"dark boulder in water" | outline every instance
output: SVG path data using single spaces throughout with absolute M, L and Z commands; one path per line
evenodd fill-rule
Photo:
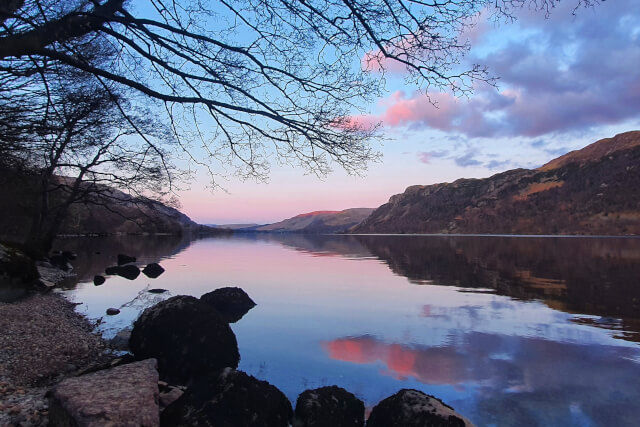
M 353 394 L 342 388 L 335 386 L 329 386 L 311 390 L 306 390 L 298 397 L 296 405 L 293 427 L 364 427 L 364 420 L 365 408 L 364 403 Z
M 158 264 L 156 263 L 151 263 L 146 266 L 142 271 L 147 277 L 154 279 L 160 276 L 165 270 L 165 269 Z
M 132 280 L 136 279 L 140 275 L 140 270 L 137 266 L 133 265 L 125 265 L 121 266 L 117 266 L 107 267 L 104 272 L 108 275 L 117 275 L 123 277 L 127 279 Z
M 106 310 L 106 314 L 110 316 L 116 315 L 120 313 L 120 310 L 116 308 L 109 308 Z
M 473 425 L 453 409 L 440 400 L 417 390 L 409 389 L 404 389 L 383 400 L 373 408 L 367 423 L 367 427 L 422 427 L 426 426 L 435 427 L 469 427 Z
M 237 368 L 240 357 L 235 335 L 227 323 L 210 307 L 196 298 L 189 296 L 175 296 L 146 309 L 139 318 L 135 321 L 130 340 L 130 347 L 136 358 L 141 360 L 152 357 L 157 359 L 161 377 L 170 383 L 187 384 L 197 378 L 225 367 Z
M 104 277 L 100 275 L 95 275 L 97 276 L 94 276 L 93 282 L 95 286 L 99 286 L 105 283 L 106 280 L 105 277 Z
M 117 257 L 117 263 L 120 267 L 121 265 L 132 263 L 136 261 L 136 257 L 129 256 L 124 254 L 118 254 Z
M 201 296 L 200 300 L 215 308 L 228 323 L 233 323 L 239 320 L 251 309 L 257 305 L 248 295 L 245 291 L 237 287 L 226 287 L 214 290 Z
M 227 368 L 204 377 L 193 383 L 179 399 L 167 407 L 161 415 L 161 426 L 231 426 L 254 427 L 289 427 L 292 414 L 291 404 L 285 395 L 274 386 L 265 381 L 261 381 L 243 372 Z
M 168 292 L 168 290 L 160 288 L 152 288 L 154 289 L 149 289 L 147 292 L 154 294 L 160 294 Z

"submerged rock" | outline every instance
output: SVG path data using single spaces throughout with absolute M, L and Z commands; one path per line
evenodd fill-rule
M 217 310 L 228 323 L 233 323 L 239 320 L 251 309 L 257 305 L 248 295 L 245 291 L 238 287 L 226 287 L 214 290 L 201 296 L 200 300 L 208 304 Z
M 132 263 L 136 261 L 136 257 L 129 256 L 124 254 L 118 254 L 117 257 L 117 262 L 118 266 L 121 266 L 125 264 Z
M 105 283 L 106 280 L 104 276 L 99 275 L 95 275 L 97 276 L 94 276 L 93 282 L 95 286 L 99 286 Z
M 185 384 L 201 376 L 225 367 L 237 367 L 240 358 L 236 338 L 228 324 L 221 319 L 219 315 L 203 302 L 191 296 L 175 296 L 145 310 L 134 324 L 129 345 L 136 358 L 141 359 L 152 357 L 157 358 L 161 377 L 172 383 Z
M 306 390 L 298 397 L 296 405 L 293 427 L 364 427 L 364 420 L 365 408 L 364 403 L 353 394 L 342 388 L 335 386 L 329 386 L 311 390 Z
M 440 400 L 417 390 L 409 389 L 404 389 L 381 401 L 372 411 L 367 422 L 367 427 L 473 427 L 471 423 L 453 409 Z
M 48 392 L 49 402 L 49 426 L 136 426 L 153 427 L 159 425 L 158 388 L 158 374 L 156 370 L 156 361 L 152 359 L 141 361 L 64 380 Z
M 265 381 L 261 381 L 243 372 L 227 368 L 200 379 L 187 389 L 183 396 L 165 409 L 161 416 L 161 426 L 231 426 L 254 427 L 289 427 L 292 414 L 291 404 L 285 395 L 274 386 Z
M 165 269 L 158 264 L 156 263 L 151 263 L 146 266 L 142 271 L 147 277 L 154 279 L 160 276 L 165 270 Z

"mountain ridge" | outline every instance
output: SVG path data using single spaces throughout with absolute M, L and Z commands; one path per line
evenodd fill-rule
M 537 169 L 514 169 L 481 179 L 459 179 L 451 183 L 409 186 L 403 193 L 394 195 L 362 222 L 348 230 L 353 233 L 442 233 L 447 234 L 464 233 L 497 234 L 640 234 L 640 131 L 631 131 L 597 141 L 585 147 L 554 159 Z
M 352 208 L 339 211 L 316 211 L 299 214 L 295 216 L 276 223 L 266 225 L 252 229 L 253 231 L 266 232 L 287 232 L 310 233 L 336 233 L 345 231 L 359 223 L 371 213 L 375 209 L 371 208 Z

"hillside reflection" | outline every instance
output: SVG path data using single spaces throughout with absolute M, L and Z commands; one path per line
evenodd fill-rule
M 520 299 L 539 299 L 552 308 L 567 312 L 602 316 L 597 320 L 586 318 L 575 322 L 616 329 L 620 338 L 637 341 L 640 328 L 640 238 L 509 237 L 505 236 L 372 236 L 365 235 L 349 236 L 285 235 L 257 236 L 261 239 L 266 238 L 305 252 L 327 255 L 338 255 L 351 258 L 377 258 L 385 263 L 394 274 L 406 277 L 415 285 L 427 284 L 462 287 L 469 291 L 486 292 L 490 290 L 498 294 Z M 622 318 L 620 322 L 612 321 L 608 317 Z

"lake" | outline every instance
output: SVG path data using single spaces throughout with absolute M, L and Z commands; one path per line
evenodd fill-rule
M 183 294 L 198 296 L 222 286 L 242 287 L 258 305 L 231 327 L 237 336 L 241 357 L 239 368 L 280 388 L 293 402 L 304 389 L 336 384 L 359 396 L 368 408 L 402 388 L 416 388 L 443 400 L 479 426 L 537 425 L 636 426 L 640 419 L 640 238 L 465 236 L 350 236 L 242 234 L 236 236 L 193 240 L 167 236 L 61 239 L 56 247 L 77 251 L 76 271 L 80 282 L 62 290 L 71 300 L 82 303 L 77 309 L 100 322 L 99 328 L 107 338 L 131 324 L 142 309 L 168 296 Z M 142 275 L 132 281 L 119 277 L 108 277 L 106 283 L 97 287 L 92 284 L 93 274 L 102 274 L 120 252 L 138 257 L 138 265 L 158 261 L 167 271 L 155 280 Z M 148 288 L 168 288 L 167 295 L 149 294 Z M 118 316 L 105 316 L 108 307 L 122 308 Z

